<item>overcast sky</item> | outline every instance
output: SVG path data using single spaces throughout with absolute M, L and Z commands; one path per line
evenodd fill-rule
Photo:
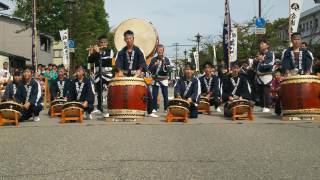
M 124 20 L 131 18 L 143 18 L 152 22 L 158 32 L 161 43 L 167 45 L 171 45 L 176 42 L 183 44 L 193 44 L 193 42 L 188 39 L 193 39 L 195 34 L 199 32 L 202 35 L 221 35 L 224 12 L 224 0 L 105 0 L 105 7 L 109 15 L 110 26 L 115 27 Z M 242 23 L 258 15 L 258 0 L 230 0 L 231 17 L 234 23 Z M 262 14 L 266 19 L 273 20 L 282 17 L 288 17 L 288 0 L 262 0 L 263 5 Z M 303 9 L 306 10 L 315 6 L 314 0 L 304 0 Z M 8 0 L 2 0 L 0 1 L 14 7 L 14 4 Z M 168 56 L 173 57 L 173 50 L 169 48 L 167 51 Z M 181 48 L 179 53 L 181 57 L 185 48 Z

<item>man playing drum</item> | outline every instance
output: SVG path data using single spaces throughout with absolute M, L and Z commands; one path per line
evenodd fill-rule
M 219 77 L 214 74 L 215 69 L 214 71 L 213 64 L 210 62 L 205 62 L 203 66 L 204 72 L 205 74 L 199 78 L 199 80 L 201 84 L 201 95 L 205 97 L 210 100 L 210 106 L 212 106 L 214 105 L 216 110 L 219 112 L 221 112 L 220 108 L 219 107 L 221 103 L 220 96 L 220 81 Z
M 134 34 L 131 30 L 127 30 L 124 34 L 124 41 L 126 42 L 126 46 L 120 51 L 118 53 L 116 61 L 116 68 L 120 77 L 126 76 L 127 77 L 143 77 L 145 70 L 146 72 L 146 67 L 147 67 L 145 58 L 143 53 L 141 49 L 138 47 L 134 45 Z M 152 107 L 152 98 L 150 94 L 147 100 L 147 110 L 148 116 L 153 117 L 158 117 L 156 114 L 152 113 L 153 108 Z
M 123 76 L 132 77 L 132 76 L 136 77 L 140 77 L 143 76 L 143 72 L 145 72 L 146 68 L 146 61 L 143 53 L 141 49 L 138 47 L 134 45 L 134 33 L 129 30 L 124 33 L 124 41 L 126 42 L 126 46 L 120 51 L 118 53 L 116 61 L 116 67 L 118 71 L 120 77 Z
M 198 112 L 197 107 L 199 102 L 199 98 L 201 93 L 201 87 L 200 82 L 195 76 L 194 78 L 194 73 L 195 67 L 189 62 L 185 64 L 184 69 L 184 76 L 179 79 L 176 83 L 174 89 L 174 97 L 186 100 L 190 103 L 189 113 L 189 118 L 197 118 L 198 116 Z
M 113 77 L 112 72 L 112 59 L 114 55 L 112 49 L 108 48 L 108 41 L 107 36 L 103 35 L 98 38 L 99 42 L 99 46 L 96 45 L 90 48 L 88 60 L 89 63 L 94 63 L 95 69 L 95 77 L 94 81 L 95 85 L 95 92 L 96 90 L 98 96 L 97 97 L 98 101 L 97 108 L 100 112 L 103 112 L 103 93 L 104 85 L 107 85 L 108 83 L 112 78 Z M 107 113 L 103 115 L 107 117 L 109 116 Z
M 160 86 L 162 94 L 163 95 L 164 105 L 164 109 L 166 112 L 168 105 L 168 75 L 170 66 L 170 62 L 168 58 L 164 56 L 164 46 L 162 45 L 158 45 L 157 50 L 157 52 L 158 56 L 152 59 L 148 69 L 151 73 L 153 78 L 152 87 L 153 103 L 154 111 L 156 112 L 158 108 L 157 107 L 157 100 L 159 89 Z
M 306 74 L 310 74 L 312 67 L 312 57 L 308 51 L 302 48 L 301 47 L 302 44 L 301 39 L 301 34 L 297 32 L 291 35 L 291 39 L 292 47 L 291 47 L 284 51 L 282 59 L 282 67 L 283 71 L 285 74 L 287 76 L 291 74 L 293 75 L 298 74 L 302 75 Z
M 231 117 L 232 115 L 231 109 L 228 108 L 228 102 L 231 102 L 235 100 L 241 100 L 243 99 L 250 100 L 251 95 L 251 91 L 250 86 L 246 77 L 242 75 L 238 74 L 240 73 L 240 69 L 239 65 L 235 62 L 236 63 L 231 64 L 231 74 L 225 78 L 225 80 L 223 83 L 222 87 L 223 91 L 222 96 L 224 102 L 226 102 L 224 109 L 224 115 L 227 117 Z
M 13 75 L 13 81 L 9 83 L 6 87 L 3 97 L 3 100 L 6 101 L 16 101 L 20 95 L 18 89 L 24 88 L 23 87 L 21 80 L 21 73 L 19 71 L 15 71 Z
M 76 74 L 76 78 L 72 84 L 71 85 L 70 96 L 68 99 L 68 101 L 74 101 L 82 103 L 82 105 L 86 114 L 86 118 L 88 119 L 92 119 L 92 115 L 91 114 L 94 108 L 94 98 L 93 87 L 90 80 L 89 79 L 85 77 L 85 72 L 83 68 L 81 66 L 77 68 Z
M 70 89 L 71 85 L 71 81 L 67 78 L 65 76 L 65 70 L 61 68 L 60 68 L 58 72 L 58 79 L 54 80 L 50 88 L 51 97 L 51 101 L 56 100 L 54 99 L 62 98 L 66 100 L 67 100 L 67 97 L 69 97 Z
M 22 80 L 23 85 L 18 90 L 20 95 L 17 100 L 17 102 L 23 104 L 24 109 L 22 113 L 22 121 L 27 120 L 33 116 L 34 117 L 34 121 L 40 121 L 39 114 L 41 112 L 42 108 L 42 103 L 41 105 L 42 99 L 42 95 L 40 83 L 38 83 L 33 77 L 32 79 L 33 72 L 31 68 L 32 67 L 26 67 L 23 73 L 23 82 Z

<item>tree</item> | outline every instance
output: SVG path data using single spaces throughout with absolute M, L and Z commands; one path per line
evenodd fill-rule
M 87 53 L 86 49 L 91 45 L 95 44 L 97 37 L 103 34 L 108 34 L 109 31 L 108 16 L 104 8 L 104 0 L 76 0 L 75 5 L 71 19 L 70 30 L 71 28 L 71 38 L 75 40 L 76 44 L 75 55 L 75 65 L 85 65 L 87 61 Z M 68 14 L 69 13 L 63 0 L 37 0 L 37 28 L 39 32 L 44 33 L 53 36 L 55 40 L 60 40 L 59 30 L 65 29 L 69 27 Z M 24 19 L 26 23 L 26 28 L 30 28 L 29 27 L 32 17 L 32 0 L 12 0 L 16 2 L 16 9 L 13 15 L 20 18 Z

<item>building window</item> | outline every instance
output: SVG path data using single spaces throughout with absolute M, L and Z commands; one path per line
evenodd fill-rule
M 316 17 L 314 20 L 314 24 L 315 28 L 318 28 L 318 19 Z
M 47 52 L 50 52 L 51 48 L 51 39 L 47 38 L 49 37 L 43 36 L 40 35 L 40 50 Z
M 54 51 L 54 58 L 62 58 L 62 49 L 57 49 L 55 50 Z
M 312 31 L 313 26 L 312 21 L 310 21 L 310 28 Z
M 309 30 L 309 23 L 307 21 L 306 26 L 306 30 Z

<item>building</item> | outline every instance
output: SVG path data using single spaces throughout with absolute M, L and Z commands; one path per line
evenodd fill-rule
M 312 8 L 301 13 L 301 17 L 300 18 L 298 31 L 301 32 L 303 41 L 307 42 L 309 44 L 319 44 L 320 42 L 320 28 L 319 24 L 320 18 L 320 5 L 319 5 Z
M 0 3 L 0 11 L 8 10 L 9 8 L 10 7 L 5 4 L 1 2 Z
M 32 30 L 30 27 L 26 28 L 26 23 L 21 19 L 17 18 L 4 14 L 0 14 L 0 54 L 2 57 L 6 57 L 7 61 L 9 61 L 11 68 L 22 68 L 27 64 L 31 64 L 32 52 Z M 48 64 L 52 62 L 53 54 L 52 46 L 53 38 L 47 35 L 39 33 L 37 37 L 36 48 L 37 55 L 36 57 L 38 64 Z

